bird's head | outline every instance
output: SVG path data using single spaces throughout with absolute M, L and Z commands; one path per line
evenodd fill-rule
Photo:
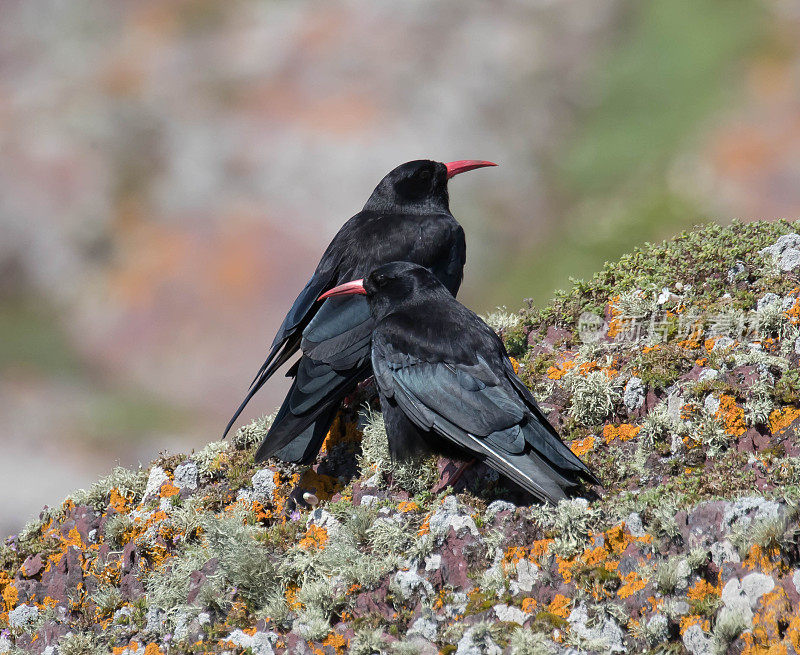
M 366 295 L 374 316 L 379 318 L 393 308 L 440 292 L 450 296 L 446 289 L 430 270 L 416 264 L 398 261 L 385 264 L 371 271 L 367 277 L 342 284 L 321 295 L 318 300 L 347 295 Z
M 449 200 L 447 184 L 449 179 L 461 173 L 478 168 L 497 165 L 489 161 L 467 160 L 444 163 L 427 160 L 416 160 L 400 165 L 385 176 L 375 189 L 364 207 L 365 210 L 381 212 L 429 213 L 449 210 Z

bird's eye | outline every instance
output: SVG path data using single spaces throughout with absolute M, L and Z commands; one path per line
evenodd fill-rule
M 388 280 L 387 276 L 382 274 L 381 274 L 374 276 L 373 280 L 376 285 L 376 286 L 380 287 L 385 285 Z
M 423 169 L 418 174 L 418 179 L 423 180 L 428 181 L 431 177 L 431 171 L 427 169 Z

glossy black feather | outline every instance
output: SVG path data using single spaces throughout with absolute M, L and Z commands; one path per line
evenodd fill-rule
M 596 482 L 596 478 L 560 439 L 525 386 L 514 373 L 501 340 L 480 318 L 455 300 L 428 271 L 406 263 L 396 263 L 376 269 L 364 283 L 376 325 L 372 345 L 372 363 L 387 421 L 387 429 L 393 453 L 408 453 L 419 442 L 434 447 L 443 440 L 456 445 L 509 477 L 541 499 L 556 502 L 583 479 Z M 397 412 L 402 412 L 413 429 L 402 425 Z M 380 286 L 373 281 L 382 276 L 389 278 Z
M 457 292 L 462 279 L 466 248 L 463 230 L 449 212 L 445 165 L 434 162 L 420 161 L 405 164 L 387 175 L 376 188 L 363 210 L 347 221 L 329 244 L 312 278 L 294 302 L 275 338 L 270 352 L 245 398 L 226 428 L 227 433 L 247 403 L 280 366 L 300 350 L 301 358 L 286 374 L 295 378 L 269 433 L 257 452 L 258 461 L 274 456 L 290 461 L 311 461 L 335 416 L 335 409 L 344 397 L 371 374 L 370 345 L 374 323 L 364 296 L 331 298 L 321 303 L 315 300 L 324 292 L 343 282 L 362 277 L 381 264 L 400 259 L 430 267 L 452 295 Z M 420 194 L 407 185 L 423 170 L 431 172 L 429 192 Z

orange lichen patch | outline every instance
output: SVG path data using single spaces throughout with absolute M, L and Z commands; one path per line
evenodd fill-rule
M 82 539 L 80 534 L 76 528 L 72 528 L 69 532 L 67 536 L 63 538 L 62 545 L 66 548 L 66 547 L 73 546 L 79 549 L 83 549 L 83 544 Z
M 109 506 L 119 513 L 128 512 L 130 500 L 126 497 L 121 495 L 116 488 L 112 488 L 109 497 Z
M 50 596 L 45 596 L 40 605 L 44 608 L 53 608 L 58 605 L 58 601 Z
M 793 610 L 785 591 L 782 587 L 778 587 L 761 598 L 759 609 L 753 618 L 753 626 L 752 631 L 744 633 L 742 637 L 745 643 L 745 647 L 743 651 L 744 655 L 768 655 L 783 654 L 788 652 L 788 645 L 792 646 L 794 652 L 800 652 L 800 616 Z
M 644 588 L 647 584 L 647 580 L 639 576 L 634 570 L 622 577 L 622 584 L 617 593 L 618 597 L 623 598 L 627 598 Z
M 293 611 L 299 610 L 303 607 L 302 603 L 297 599 L 299 588 L 297 585 L 289 585 L 286 590 L 284 595 L 288 607 Z
M 422 536 L 430 532 L 430 522 L 431 516 L 429 513 L 425 518 L 417 533 L 418 536 Z
M 782 409 L 776 409 L 771 412 L 769 419 L 771 432 L 774 434 L 779 434 L 786 430 L 790 425 L 800 417 L 800 408 L 787 407 Z
M 572 360 L 568 360 L 560 364 L 555 365 L 548 368 L 546 373 L 547 377 L 553 380 L 559 380 L 564 377 L 568 371 L 574 368 L 578 363 Z
M 581 375 L 586 376 L 589 372 L 597 370 L 600 368 L 596 362 L 592 361 L 586 362 L 580 364 L 578 368 Z
M 327 453 L 331 447 L 343 443 L 350 443 L 359 442 L 361 438 L 361 433 L 358 429 L 356 423 L 351 421 L 347 422 L 343 420 L 341 414 L 338 413 L 320 449 L 321 454 Z
M 629 532 L 626 533 L 624 523 L 607 530 L 604 534 L 607 543 L 611 548 L 611 553 L 617 555 L 622 554 L 630 543 L 632 543 L 633 539 Z
M 159 491 L 159 496 L 163 498 L 167 498 L 180 494 L 180 489 L 168 481 L 163 483 Z
M 538 560 L 549 552 L 549 547 L 554 539 L 541 539 L 533 542 L 529 547 L 513 546 L 508 548 L 501 560 L 501 566 L 504 571 L 515 568 L 517 563 L 523 559 L 527 559 L 538 566 Z
M 618 426 L 609 425 L 604 426 L 603 434 L 606 445 L 615 439 L 624 442 L 630 440 L 637 436 L 640 430 L 640 426 L 636 426 L 629 424 L 622 424 Z
M 712 585 L 704 579 L 698 579 L 687 591 L 687 597 L 691 600 L 702 600 L 710 596 L 720 596 L 721 590 L 718 585 Z
M 756 544 L 751 547 L 746 557 L 742 563 L 744 567 L 750 570 L 756 570 L 763 573 L 769 574 L 782 566 L 780 551 L 779 547 L 763 548 Z
M 573 440 L 569 445 L 569 447 L 576 456 L 581 457 L 594 448 L 595 440 L 595 436 L 590 435 L 582 439 Z
M 661 349 L 661 345 L 660 344 L 656 344 L 652 346 L 646 346 L 642 348 L 642 353 L 644 354 Z
M 800 324 L 800 299 L 795 299 L 795 301 L 791 308 L 785 312 L 791 324 Z
M 705 340 L 703 343 L 704 348 L 709 352 L 712 352 L 714 348 L 716 343 L 720 337 L 716 336 Z
M 573 569 L 577 562 L 575 559 L 565 560 L 559 557 L 555 557 L 557 561 L 559 572 L 565 583 L 568 584 L 572 581 L 573 575 L 572 569 Z
M 406 513 L 418 510 L 420 506 L 416 502 L 412 501 L 401 501 L 398 505 L 398 511 L 402 513 Z
M 538 604 L 537 600 L 534 598 L 528 597 L 523 600 L 521 606 L 522 611 L 531 614 L 535 612 Z
M 690 420 L 698 414 L 699 414 L 699 408 L 696 404 L 689 402 L 691 403 L 686 403 L 681 406 L 680 415 L 681 420 Z
M 604 546 L 598 546 L 594 548 L 586 549 L 581 556 L 581 560 L 588 566 L 597 566 L 607 559 L 609 552 Z
M 305 550 L 320 549 L 324 549 L 325 545 L 330 538 L 326 529 L 312 524 L 309 527 L 304 536 L 299 543 L 300 548 Z
M 150 642 L 145 648 L 145 655 L 164 655 L 164 652 L 160 648 L 155 642 Z
M 700 615 L 689 615 L 680 618 L 680 634 L 683 635 L 686 630 L 693 625 L 699 625 L 707 633 L 710 629 L 710 624 L 709 620 Z
M 323 647 L 330 647 L 334 649 L 337 655 L 341 655 L 349 646 L 349 640 L 344 637 L 343 635 L 333 632 L 324 639 L 322 643 Z
M 615 317 L 610 320 L 608 324 L 607 336 L 612 338 L 615 337 L 625 330 L 626 322 L 620 319 Z
M 512 366 L 515 373 L 515 374 L 519 374 L 520 366 L 520 365 L 517 359 L 513 357 L 509 357 L 509 360 Z
M 439 610 L 444 607 L 446 598 L 447 598 L 448 592 L 445 588 L 438 591 L 437 597 L 432 606 L 434 610 Z
M 526 548 L 514 546 L 508 549 L 501 560 L 501 565 L 504 570 L 511 567 L 515 567 L 519 561 L 526 557 Z
M 699 366 L 705 366 L 708 364 L 708 360 L 709 361 L 707 357 L 703 357 L 695 360 L 695 364 Z
M 720 404 L 715 414 L 715 418 L 723 423 L 726 433 L 732 436 L 740 436 L 746 432 L 744 416 L 744 409 L 737 405 L 735 400 L 731 395 L 723 394 L 719 398 Z
M 550 546 L 554 540 L 552 539 L 542 539 L 534 541 L 531 545 L 528 559 L 535 561 L 539 559 L 548 553 Z
M 298 484 L 301 488 L 310 490 L 317 496 L 320 501 L 331 500 L 329 499 L 343 487 L 334 477 L 317 473 L 309 468 L 298 480 Z
M 16 586 L 12 583 L 7 584 L 3 590 L 2 595 L 6 611 L 10 611 L 14 609 L 18 603 L 19 599 L 19 595 Z
M 699 328 L 695 328 L 688 338 L 677 342 L 677 345 L 685 349 L 690 350 L 696 350 L 700 348 L 700 343 L 699 338 L 702 333 L 702 329 Z
M 562 618 L 566 619 L 570 613 L 571 600 L 567 597 L 558 593 L 548 607 L 548 611 Z

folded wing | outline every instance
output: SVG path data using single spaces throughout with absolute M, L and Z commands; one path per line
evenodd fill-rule
M 541 499 L 556 502 L 565 496 L 565 490 L 578 485 L 581 477 L 593 479 L 588 469 L 562 442 L 541 413 L 507 376 L 504 366 L 492 366 L 478 354 L 476 363 L 468 364 L 439 361 L 426 361 L 405 353 L 398 353 L 376 333 L 372 358 L 376 379 L 382 394 L 393 399 L 411 421 L 420 429 L 430 431 L 466 449 L 515 481 Z

